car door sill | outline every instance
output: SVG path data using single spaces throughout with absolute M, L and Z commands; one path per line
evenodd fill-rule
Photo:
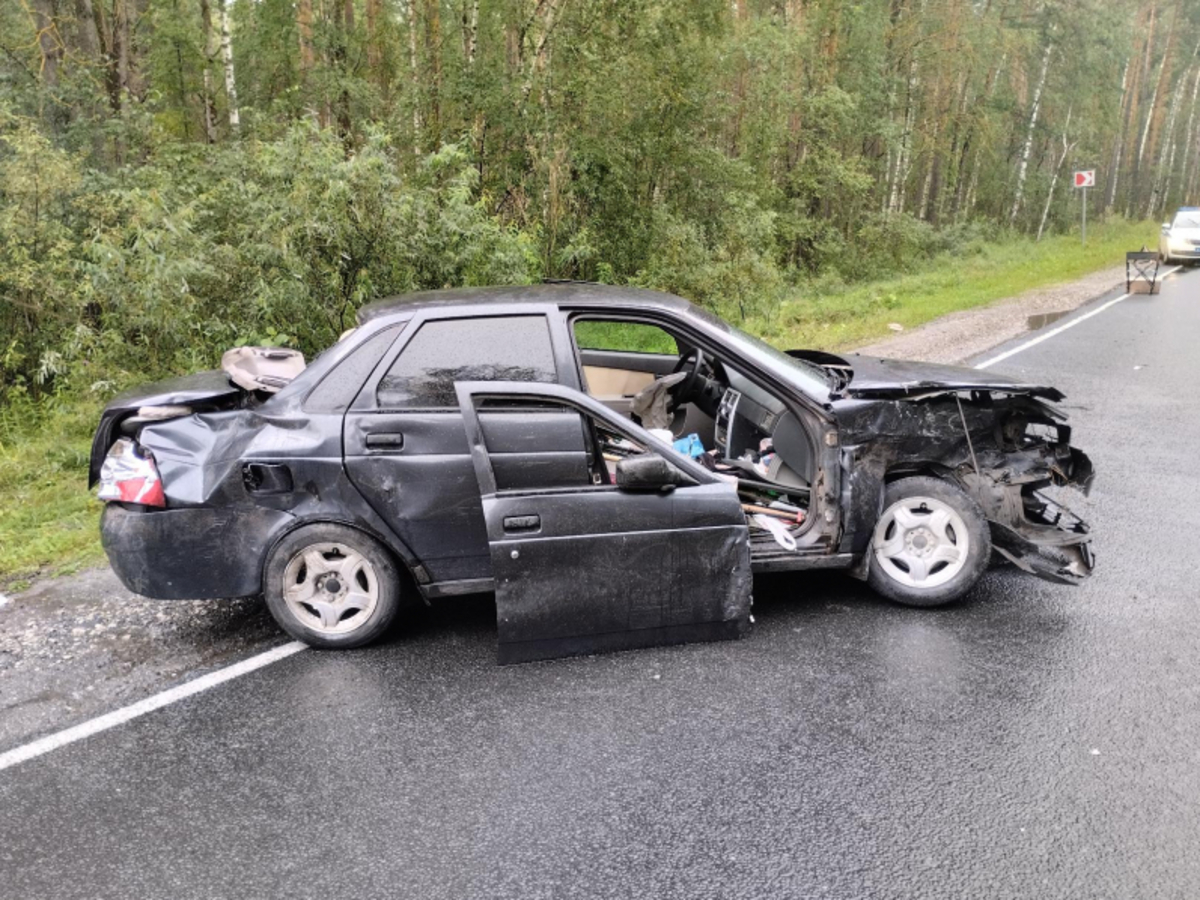
M 760 556 L 756 555 L 752 557 L 752 571 L 756 573 L 812 569 L 843 569 L 852 567 L 856 559 L 855 555 L 850 553 L 825 554 L 782 553 L 768 556 Z
M 494 591 L 494 578 L 480 578 L 451 580 L 419 585 L 425 597 L 430 599 L 490 592 Z
M 764 556 L 753 556 L 752 561 L 752 571 L 756 573 L 812 569 L 840 569 L 852 567 L 856 558 L 854 554 L 797 554 L 793 553 Z M 493 578 L 475 578 L 436 582 L 419 586 L 424 596 L 431 599 L 492 592 L 495 586 Z

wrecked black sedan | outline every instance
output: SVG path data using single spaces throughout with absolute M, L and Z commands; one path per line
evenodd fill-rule
M 357 327 L 306 366 L 295 352 L 243 347 L 226 355 L 224 369 L 151 386 L 115 399 L 103 413 L 92 450 L 90 480 L 101 485 L 103 542 L 117 576 L 134 592 L 157 598 L 222 598 L 262 594 L 285 631 L 317 647 L 354 647 L 380 636 L 405 602 L 495 590 L 502 661 L 738 635 L 749 621 L 751 572 L 842 568 L 894 601 L 914 606 L 941 605 L 968 593 L 996 554 L 1035 575 L 1069 585 L 1091 572 L 1088 528 L 1057 500 L 1066 488 L 1089 489 L 1092 465 L 1071 443 L 1056 389 L 973 370 L 804 351 L 783 353 L 675 296 L 634 289 L 575 283 L 419 293 L 378 302 L 360 311 Z

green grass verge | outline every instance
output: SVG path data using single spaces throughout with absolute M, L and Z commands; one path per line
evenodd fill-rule
M 1125 252 L 1145 246 L 1157 247 L 1158 227 L 1155 223 L 1112 220 L 1090 227 L 1087 246 L 1082 246 L 1078 234 L 1055 236 L 1036 243 L 1026 238 L 988 244 L 974 244 L 963 254 L 939 257 L 918 272 L 867 283 L 831 288 L 817 284 L 780 304 L 767 315 L 751 318 L 741 326 L 782 348 L 846 349 L 889 334 L 889 324 L 896 323 L 909 329 L 951 312 L 978 307 L 1040 287 L 1072 281 L 1105 268 L 1123 265 Z
M 950 312 L 981 306 L 1038 287 L 1070 281 L 1104 268 L 1122 265 L 1125 250 L 1157 245 L 1157 226 L 1153 223 L 1130 223 L 1118 220 L 1091 227 L 1088 245 L 1082 248 L 1077 235 L 1053 237 L 1037 244 L 1025 239 L 972 247 L 968 253 L 935 259 L 917 273 L 868 283 L 834 288 L 822 284 L 799 290 L 768 316 L 753 317 L 742 326 L 781 347 L 845 348 L 889 334 L 889 322 L 911 328 Z M 36 575 L 65 573 L 103 560 L 97 526 L 101 505 L 86 487 L 87 460 L 100 403 L 93 401 L 0 407 L 0 589 L 18 590 Z M 658 329 L 598 322 L 580 324 L 579 340 L 586 346 L 659 352 L 669 351 Z
M 37 574 L 63 574 L 103 560 L 99 542 L 98 521 L 101 505 L 86 485 L 91 439 L 99 414 L 99 403 L 78 402 L 67 405 L 54 405 L 43 408 L 27 403 L 0 409 L 0 589 L 20 590 Z

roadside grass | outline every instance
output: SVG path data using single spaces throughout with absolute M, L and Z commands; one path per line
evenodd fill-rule
M 0 409 L 0 590 L 22 590 L 36 574 L 65 574 L 104 559 L 99 542 L 98 521 L 101 505 L 86 485 L 91 439 L 99 414 L 99 402 L 74 402 L 41 408 L 29 402 Z
M 1074 280 L 1099 270 L 1123 264 L 1125 250 L 1157 245 L 1156 223 L 1113 220 L 1090 227 L 1088 246 L 1081 247 L 1078 235 L 1055 236 L 1036 244 L 1027 238 L 972 246 L 965 253 L 936 258 L 916 273 L 846 287 L 821 281 L 797 290 L 768 315 L 754 316 L 739 325 L 783 348 L 842 349 L 888 335 L 891 322 L 909 329 L 950 312 L 977 307 L 1039 287 Z M 86 485 L 91 438 L 101 408 L 98 399 L 33 404 L 27 402 L 0 408 L 0 590 L 20 590 L 36 576 L 65 574 L 103 560 L 98 527 L 101 505 Z M 645 352 L 671 352 L 661 331 L 652 328 L 597 322 L 580 324 L 577 336 L 583 346 L 635 349 Z
M 1154 223 L 1114 219 L 1089 226 L 1088 245 L 1082 247 L 1078 233 L 1054 236 L 1037 243 L 1028 238 L 970 245 L 964 253 L 937 257 L 919 272 L 867 283 L 833 286 L 818 282 L 780 304 L 768 314 L 751 317 L 740 326 L 783 348 L 847 349 L 890 334 L 889 324 L 898 324 L 907 330 L 951 312 L 982 306 L 1036 288 L 1075 280 L 1102 269 L 1123 265 L 1125 252 L 1145 246 L 1157 248 L 1158 226 Z

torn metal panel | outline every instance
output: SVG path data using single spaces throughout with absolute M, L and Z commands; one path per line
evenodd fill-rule
M 102 538 L 113 569 L 125 584 L 137 592 L 161 598 L 219 598 L 255 594 L 260 590 L 263 560 L 274 543 L 289 529 L 316 520 L 353 526 L 384 541 L 406 564 L 417 565 L 410 552 L 347 479 L 342 460 L 342 412 L 306 412 L 302 406 L 313 384 L 337 381 L 350 348 L 340 348 L 315 360 L 294 382 L 268 399 L 232 386 L 219 372 L 151 386 L 110 403 L 95 441 L 101 443 L 104 434 L 127 430 L 137 408 L 149 404 L 175 404 L 185 401 L 197 411 L 173 418 L 135 423 L 136 443 L 154 458 L 168 509 L 155 511 L 111 506 L 102 523 Z M 371 370 L 360 365 L 352 367 L 350 393 L 356 392 Z M 371 353 L 382 356 L 385 346 L 375 346 Z M 378 335 L 365 335 L 365 344 Z
M 888 399 L 920 398 L 955 391 L 987 391 L 1026 395 L 1056 402 L 1065 398 L 1061 391 L 1047 385 L 1032 384 L 975 369 L 904 360 L 889 359 L 849 354 L 843 357 L 818 351 L 788 350 L 790 356 L 818 365 L 837 376 L 840 385 L 832 393 L 833 398 Z
M 948 392 L 903 403 L 845 402 L 839 405 L 845 467 L 849 468 L 850 502 L 855 525 L 849 529 L 842 549 L 863 552 L 867 541 L 863 534 L 867 523 L 877 518 L 886 480 L 903 474 L 932 473 L 956 482 L 979 503 L 992 528 L 995 545 L 1010 559 L 1021 560 L 1023 570 L 1061 583 L 1077 583 L 1093 569 L 1087 525 L 1054 505 L 1041 493 L 1049 487 L 1068 487 L 1087 494 L 1096 474 L 1085 453 L 1070 445 L 1071 431 L 1060 411 L 1030 396 L 988 391 Z

